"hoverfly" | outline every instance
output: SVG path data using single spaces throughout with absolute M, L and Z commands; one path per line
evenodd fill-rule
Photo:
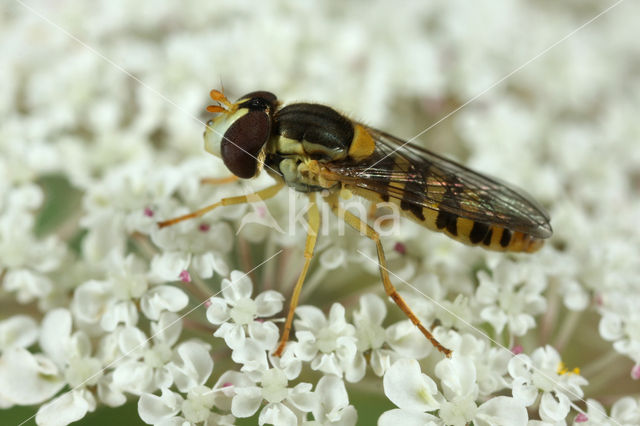
M 218 104 L 207 107 L 208 112 L 220 114 L 209 122 L 204 135 L 206 150 L 222 159 L 227 168 L 237 177 L 246 179 L 256 177 L 264 168 L 276 180 L 275 184 L 250 195 L 226 198 L 189 214 L 158 223 L 161 228 L 188 219 L 198 217 L 220 206 L 245 203 L 258 199 L 264 200 L 275 196 L 285 185 L 308 195 L 310 204 L 308 215 L 309 228 L 304 251 L 305 262 L 294 289 L 280 342 L 274 354 L 280 357 L 288 339 L 298 298 L 313 254 L 320 223 L 315 194 L 319 191 L 328 191 L 325 200 L 336 215 L 374 241 L 377 249 L 380 275 L 387 294 L 437 349 L 449 356 L 451 351 L 440 344 L 424 326 L 397 292 L 388 275 L 385 257 L 378 232 L 355 215 L 342 209 L 339 202 L 339 191 L 347 190 L 374 202 L 391 202 L 396 204 L 405 216 L 432 230 L 441 232 L 461 242 L 491 250 L 519 252 L 534 252 L 542 246 L 544 239 L 552 235 L 549 216 L 535 201 L 517 189 L 471 170 L 439 155 L 406 142 L 389 134 L 352 120 L 327 106 L 308 103 L 295 103 L 281 107 L 275 95 L 266 91 L 251 92 L 232 103 L 219 90 L 212 90 L 210 96 Z

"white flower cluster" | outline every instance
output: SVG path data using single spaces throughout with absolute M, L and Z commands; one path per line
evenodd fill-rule
M 326 1 L 208 2 L 96 0 L 18 1 L 0 3 L 0 341 L 0 418 L 5 422 L 19 406 L 33 406 L 37 425 L 64 425 L 134 403 L 143 422 L 158 425 L 232 425 L 238 420 L 273 425 L 352 425 L 376 418 L 380 425 L 631 425 L 640 424 L 640 402 L 635 391 L 640 375 L 640 196 L 639 45 L 636 32 L 640 3 L 622 0 L 607 6 L 595 0 L 533 3 L 522 0 L 367 2 Z M 284 102 L 301 99 L 327 103 L 397 135 L 445 153 L 478 170 L 525 187 L 549 210 L 555 234 L 540 252 L 530 255 L 506 255 L 464 246 L 407 221 L 383 241 L 392 282 L 420 319 L 454 355 L 444 359 L 383 294 L 373 243 L 331 221 L 324 226 L 294 320 L 293 334 L 281 357 L 274 357 L 291 287 L 300 272 L 305 236 L 301 226 L 284 227 L 290 208 L 286 192 L 254 210 L 246 205 L 222 207 L 200 218 L 159 230 L 156 223 L 250 189 L 236 183 L 204 186 L 200 179 L 228 177 L 224 165 L 201 150 L 208 91 L 222 84 L 230 98 L 258 89 L 272 90 Z M 270 183 L 264 174 L 250 184 L 258 188 Z M 388 404 L 363 404 L 372 395 Z M 275 221 L 262 226 L 266 208 Z

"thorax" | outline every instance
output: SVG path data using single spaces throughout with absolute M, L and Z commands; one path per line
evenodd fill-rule
M 354 136 L 354 127 L 351 121 L 334 110 L 323 105 L 300 103 L 286 106 L 277 112 L 274 117 L 272 135 L 267 147 L 265 162 L 268 171 L 273 175 L 275 170 L 288 186 L 302 192 L 318 191 L 333 188 L 339 182 L 329 180 L 321 173 L 323 165 L 329 162 L 344 160 L 348 155 L 349 148 Z

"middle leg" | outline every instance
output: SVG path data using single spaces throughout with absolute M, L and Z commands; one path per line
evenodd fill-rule
M 421 322 L 398 293 L 396 289 L 390 281 L 386 260 L 380 238 L 378 233 L 366 223 L 361 220 L 355 215 L 343 209 L 340 205 L 337 193 L 331 193 L 326 199 L 334 213 L 352 227 L 362 233 L 375 242 L 377 250 L 379 270 L 385 291 L 412 322 L 433 345 L 437 349 L 448 357 L 452 354 L 451 350 L 445 347 L 433 336 L 431 332 L 424 327 Z
M 290 302 L 289 310 L 280 341 L 274 355 L 280 357 L 288 340 L 291 328 L 295 310 L 297 306 L 300 294 L 313 254 L 318 234 L 320 223 L 320 218 L 316 200 L 315 191 L 308 194 L 310 206 L 307 216 L 309 228 L 308 230 L 304 253 L 305 261 L 303 267 L 293 291 Z

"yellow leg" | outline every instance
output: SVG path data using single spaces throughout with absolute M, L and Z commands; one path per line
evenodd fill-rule
M 375 242 L 377 250 L 381 278 L 386 292 L 411 321 L 433 345 L 437 349 L 448 357 L 452 355 L 452 351 L 443 346 L 422 324 L 403 299 L 397 292 L 389 278 L 386 260 L 380 240 L 379 234 L 367 224 L 363 222 L 356 216 L 340 207 L 338 197 L 336 193 L 331 193 L 326 199 L 334 213 L 352 227 L 362 233 Z
M 291 298 L 289 309 L 281 338 L 278 346 L 273 356 L 281 356 L 289 337 L 295 310 L 297 306 L 300 293 L 313 255 L 314 249 L 316 243 L 320 222 L 320 218 L 318 208 L 316 202 L 315 192 L 308 193 L 310 206 L 307 216 L 309 227 L 304 253 L 305 260 L 304 265 L 293 291 Z
M 223 178 L 202 178 L 200 181 L 201 184 L 210 184 L 214 185 L 230 183 L 236 182 L 236 181 L 240 179 L 235 175 L 231 175 Z
M 199 217 L 220 206 L 248 203 L 271 198 L 277 194 L 285 184 L 281 182 L 279 182 L 274 185 L 253 193 L 241 196 L 225 198 L 215 203 L 185 215 L 164 221 L 158 222 L 158 226 L 162 228 L 173 225 L 182 221 L 194 218 Z

